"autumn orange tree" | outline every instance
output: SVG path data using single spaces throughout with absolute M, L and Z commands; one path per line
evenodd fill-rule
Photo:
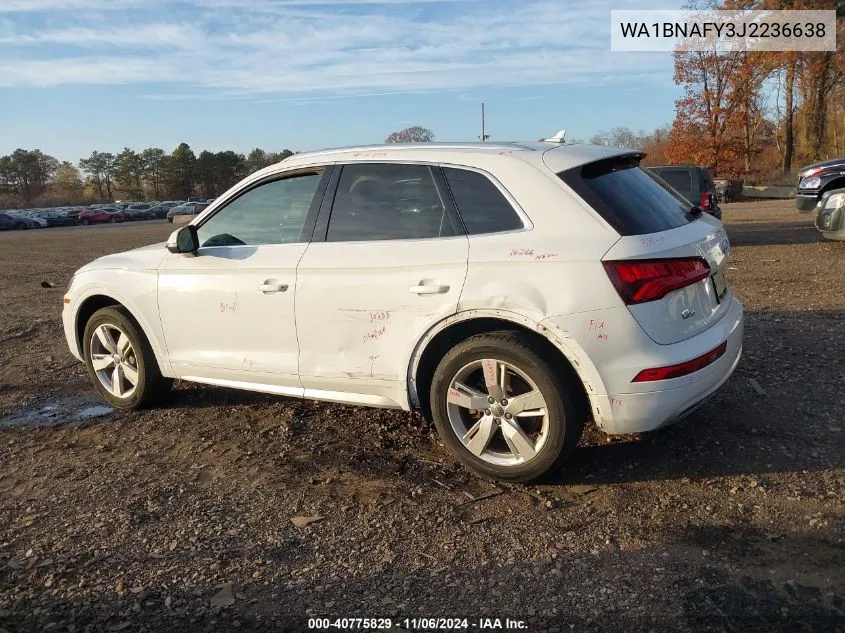
M 822 52 L 761 52 L 679 51 L 675 53 L 674 81 L 684 89 L 683 97 L 676 102 L 676 112 L 665 157 L 672 163 L 689 162 L 709 166 L 715 174 L 726 176 L 770 175 L 775 171 L 790 174 L 795 159 L 808 162 L 845 152 L 845 15 L 840 15 L 837 24 L 837 50 Z M 836 9 L 838 0 L 725 0 L 718 8 L 731 9 Z M 771 97 L 772 85 L 776 85 L 777 116 L 772 117 L 764 106 Z
M 709 51 L 675 52 L 675 82 L 684 87 L 684 96 L 676 102 L 676 114 L 670 134 L 670 145 L 666 153 L 669 160 L 674 163 L 688 162 L 709 166 L 716 176 L 735 169 L 737 159 L 741 154 L 741 148 L 736 130 L 739 124 L 738 110 L 745 98 L 736 91 L 736 85 L 740 84 L 740 68 L 742 61 L 739 52 L 721 52 Z

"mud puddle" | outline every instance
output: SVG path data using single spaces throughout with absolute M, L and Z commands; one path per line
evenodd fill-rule
M 6 429 L 22 427 L 37 427 L 76 426 L 84 425 L 98 419 L 113 415 L 116 409 L 107 405 L 94 396 L 74 396 L 72 397 L 46 399 L 14 411 L 6 417 L 0 418 L 0 429 Z

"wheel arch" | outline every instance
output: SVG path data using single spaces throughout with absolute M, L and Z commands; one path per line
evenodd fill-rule
M 457 313 L 437 323 L 420 339 L 409 361 L 407 383 L 409 405 L 430 417 L 428 393 L 436 366 L 445 353 L 457 343 L 476 334 L 501 330 L 513 330 L 525 333 L 536 343 L 538 351 L 567 376 L 575 387 L 579 406 L 601 426 L 610 409 L 605 403 L 606 397 L 598 395 L 604 392 L 603 384 L 596 369 L 582 351 L 570 340 L 566 343 L 566 335 L 555 331 L 543 323 L 539 323 L 518 313 L 499 310 L 472 310 Z
M 112 292 L 105 292 L 101 290 L 96 290 L 86 295 L 80 302 L 76 310 L 73 324 L 77 347 L 82 355 L 84 350 L 83 339 L 86 325 L 95 312 L 103 308 L 113 306 L 124 308 L 146 338 L 152 349 L 161 373 L 165 376 L 173 376 L 166 359 L 166 355 L 159 343 L 156 336 L 151 335 L 151 329 L 142 316 L 123 298 Z

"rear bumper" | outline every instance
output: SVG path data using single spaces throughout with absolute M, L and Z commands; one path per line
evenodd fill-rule
M 742 345 L 732 348 L 730 341 L 728 351 L 717 363 L 697 373 L 705 376 L 689 375 L 694 382 L 688 385 L 666 390 L 635 394 L 626 394 L 613 404 L 623 403 L 614 413 L 615 433 L 635 433 L 652 431 L 669 425 L 690 414 L 720 388 L 733 373 L 741 357 Z
M 644 390 L 640 392 L 629 391 L 609 397 L 613 415 L 612 422 L 606 430 L 610 433 L 631 433 L 651 431 L 666 426 L 688 414 L 721 387 L 734 371 L 741 357 L 743 333 L 743 310 L 739 301 L 732 297 L 731 307 L 722 319 L 708 331 L 680 343 L 661 347 L 666 348 L 667 358 L 675 357 L 672 348 L 683 346 L 685 356 L 689 355 L 690 345 L 696 346 L 703 354 L 727 340 L 727 348 L 724 354 L 715 362 L 701 370 L 679 378 L 649 383 L 631 383 L 631 388 L 639 388 L 640 384 Z M 715 338 L 713 330 L 721 334 Z
M 608 434 L 621 434 L 651 431 L 667 425 L 683 416 L 717 390 L 732 374 L 741 356 L 743 335 L 743 306 L 733 295 L 729 293 L 730 301 L 722 317 L 701 333 L 676 343 L 659 344 L 649 337 L 624 306 L 545 319 L 541 324 L 560 339 L 561 345 L 569 350 L 573 364 L 581 379 L 590 401 L 593 416 L 598 426 Z M 726 342 L 726 352 L 713 363 L 689 375 L 662 381 L 632 382 L 635 376 L 644 369 L 674 365 L 691 360 L 709 352 Z

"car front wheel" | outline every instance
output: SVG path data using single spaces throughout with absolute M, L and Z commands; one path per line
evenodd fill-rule
M 576 448 L 583 429 L 584 417 L 574 406 L 569 386 L 547 360 L 536 351 L 527 337 L 516 332 L 502 331 L 476 335 L 457 345 L 444 356 L 434 374 L 430 396 L 431 411 L 439 434 L 450 451 L 476 474 L 494 479 L 525 482 L 536 480 L 558 469 Z
M 162 376 L 153 352 L 146 338 L 128 312 L 120 306 L 105 307 L 93 314 L 86 326 L 84 334 L 84 356 L 89 375 L 100 396 L 114 407 L 124 409 L 135 409 L 150 405 L 168 392 L 173 381 Z

